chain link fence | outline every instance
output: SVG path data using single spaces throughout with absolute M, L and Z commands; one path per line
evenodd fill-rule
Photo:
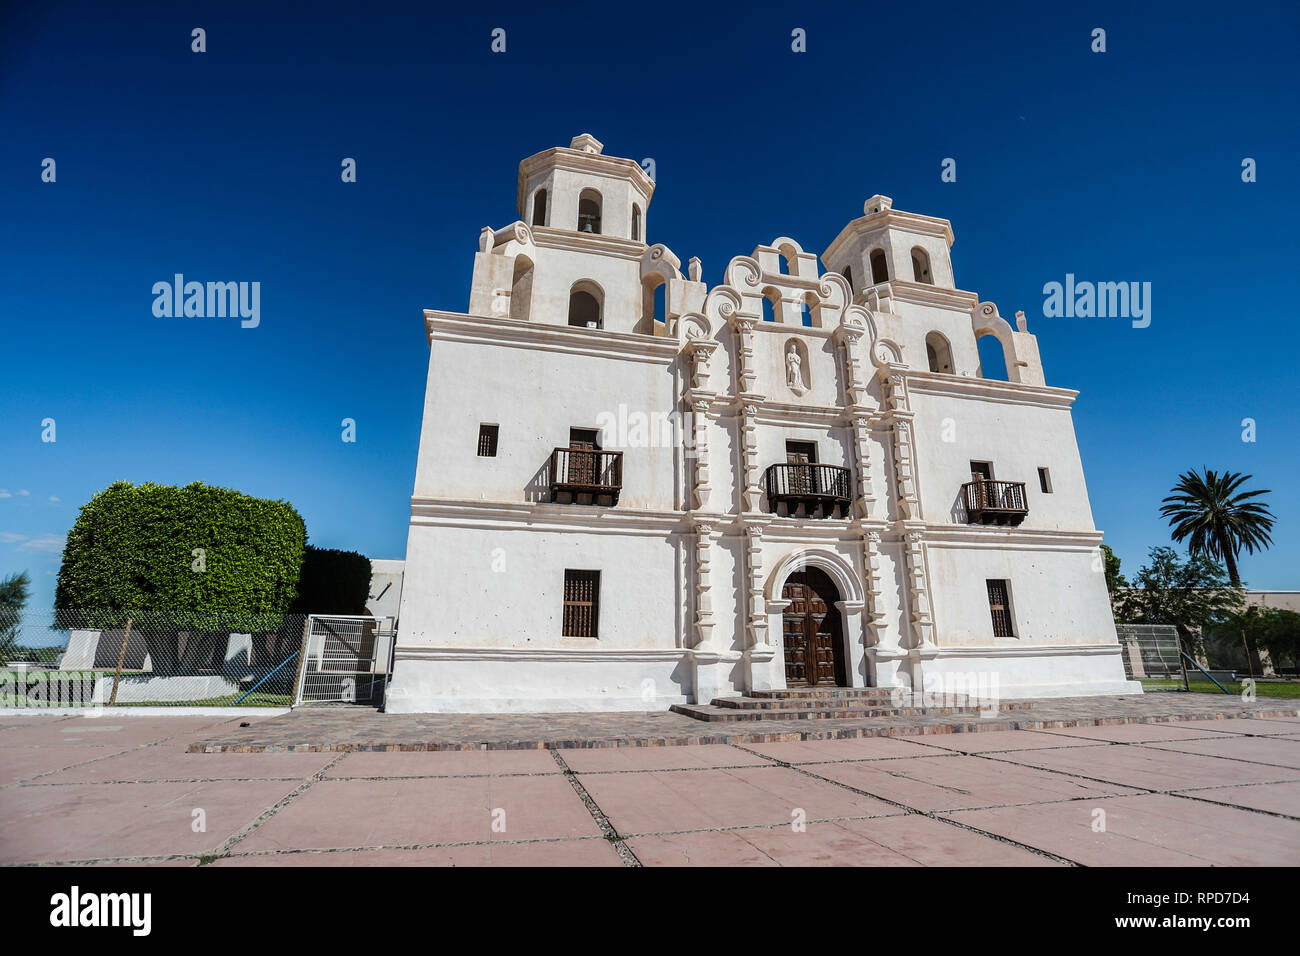
M 289 706 L 294 702 L 300 652 L 307 632 L 308 615 L 296 614 L 123 612 L 102 610 L 26 609 L 0 612 L 0 707 L 155 706 Z

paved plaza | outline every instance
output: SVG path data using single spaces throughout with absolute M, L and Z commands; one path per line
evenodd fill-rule
M 0 717 L 0 865 L 50 863 L 247 866 L 426 865 L 892 865 L 1175 866 L 1300 864 L 1300 718 L 1261 701 L 1264 716 L 1212 711 L 1202 699 L 1151 695 L 1122 716 L 1120 703 L 1102 701 L 1107 723 L 1061 717 L 1075 702 L 1036 702 L 1034 710 L 1062 726 L 1019 729 L 947 718 L 948 725 L 919 718 L 893 726 L 775 728 L 718 728 L 678 715 L 560 715 L 532 718 L 443 718 L 470 729 L 457 741 L 432 734 L 428 720 L 359 712 L 299 712 L 281 717 Z M 344 744 L 333 724 L 346 718 L 363 728 L 378 749 L 407 734 L 445 750 L 359 749 L 360 737 Z M 724 742 L 665 745 L 669 726 L 731 736 Z M 275 742 L 281 734 L 342 748 L 297 751 Z M 489 724 L 497 738 L 463 750 Z M 627 734 L 620 747 L 605 737 L 621 722 Z

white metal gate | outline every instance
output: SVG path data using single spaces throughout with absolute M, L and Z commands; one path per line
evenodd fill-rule
M 375 704 L 380 703 L 390 670 L 394 636 L 391 618 L 338 615 L 311 615 L 304 642 L 304 657 L 300 668 L 295 705 L 326 702 Z
M 1183 663 L 1181 659 L 1181 646 L 1176 628 L 1171 625 L 1117 624 L 1116 628 L 1128 679 L 1144 680 L 1175 680 L 1181 683 L 1184 678 Z

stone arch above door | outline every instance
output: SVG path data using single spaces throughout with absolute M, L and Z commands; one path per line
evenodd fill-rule
M 810 567 L 815 567 L 827 573 L 836 586 L 843 602 L 860 606 L 864 600 L 864 591 L 857 573 L 848 560 L 831 550 L 822 548 L 799 549 L 790 552 L 775 565 L 769 576 L 764 595 L 768 602 L 780 602 L 783 584 L 794 571 Z

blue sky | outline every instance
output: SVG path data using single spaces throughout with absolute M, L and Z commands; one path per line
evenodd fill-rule
M 713 284 L 731 257 L 784 234 L 819 252 L 877 191 L 901 208 L 951 219 L 958 286 L 1030 317 L 1050 384 L 1080 389 L 1074 416 L 1096 519 L 1130 574 L 1169 535 L 1157 507 L 1180 471 L 1204 465 L 1254 474 L 1278 517 L 1273 550 L 1241 560 L 1248 586 L 1298 589 L 1296 354 L 1297 89 L 1300 16 L 1293 4 L 1149 5 L 964 4 L 918 16 L 908 5 L 822 5 L 735 14 L 720 6 L 498 5 L 458 15 L 448 5 L 190 4 L 105 8 L 45 3 L 0 13 L 0 311 L 5 349 L 0 401 L 0 574 L 29 569 L 38 606 L 51 602 L 61 540 L 83 502 L 113 481 L 206 482 L 291 501 L 304 516 L 313 543 L 389 558 L 403 555 L 427 359 L 421 309 L 465 309 L 478 230 L 515 220 L 515 176 L 520 159 L 589 131 L 613 154 L 656 160 L 657 187 L 647 238 L 701 259 Z M 1152 323 L 1042 317 L 1043 285 L 1070 273 L 1087 280 L 1152 282 Z M 236 319 L 155 318 L 151 287 L 178 272 L 196 280 L 261 282 L 261 325 L 243 330 Z M 342 158 L 357 159 L 357 183 L 340 182 Z M 489 52 L 492 28 L 506 28 L 506 53 Z M 190 52 L 192 28 L 207 30 L 207 53 Z M 1089 51 L 1094 27 L 1107 30 L 1107 53 Z M 1242 158 L 1257 160 L 1258 182 L 1241 182 Z M 793 28 L 807 30 L 807 53 L 790 51 Z M 957 182 L 940 182 L 943 158 L 957 160 Z M 356 419 L 357 442 L 341 442 L 341 419 Z M 40 182 L 43 158 L 56 159 L 57 182 Z M 1257 421 L 1257 442 L 1241 441 L 1243 418 Z M 40 441 L 44 418 L 55 419 L 57 442 Z

